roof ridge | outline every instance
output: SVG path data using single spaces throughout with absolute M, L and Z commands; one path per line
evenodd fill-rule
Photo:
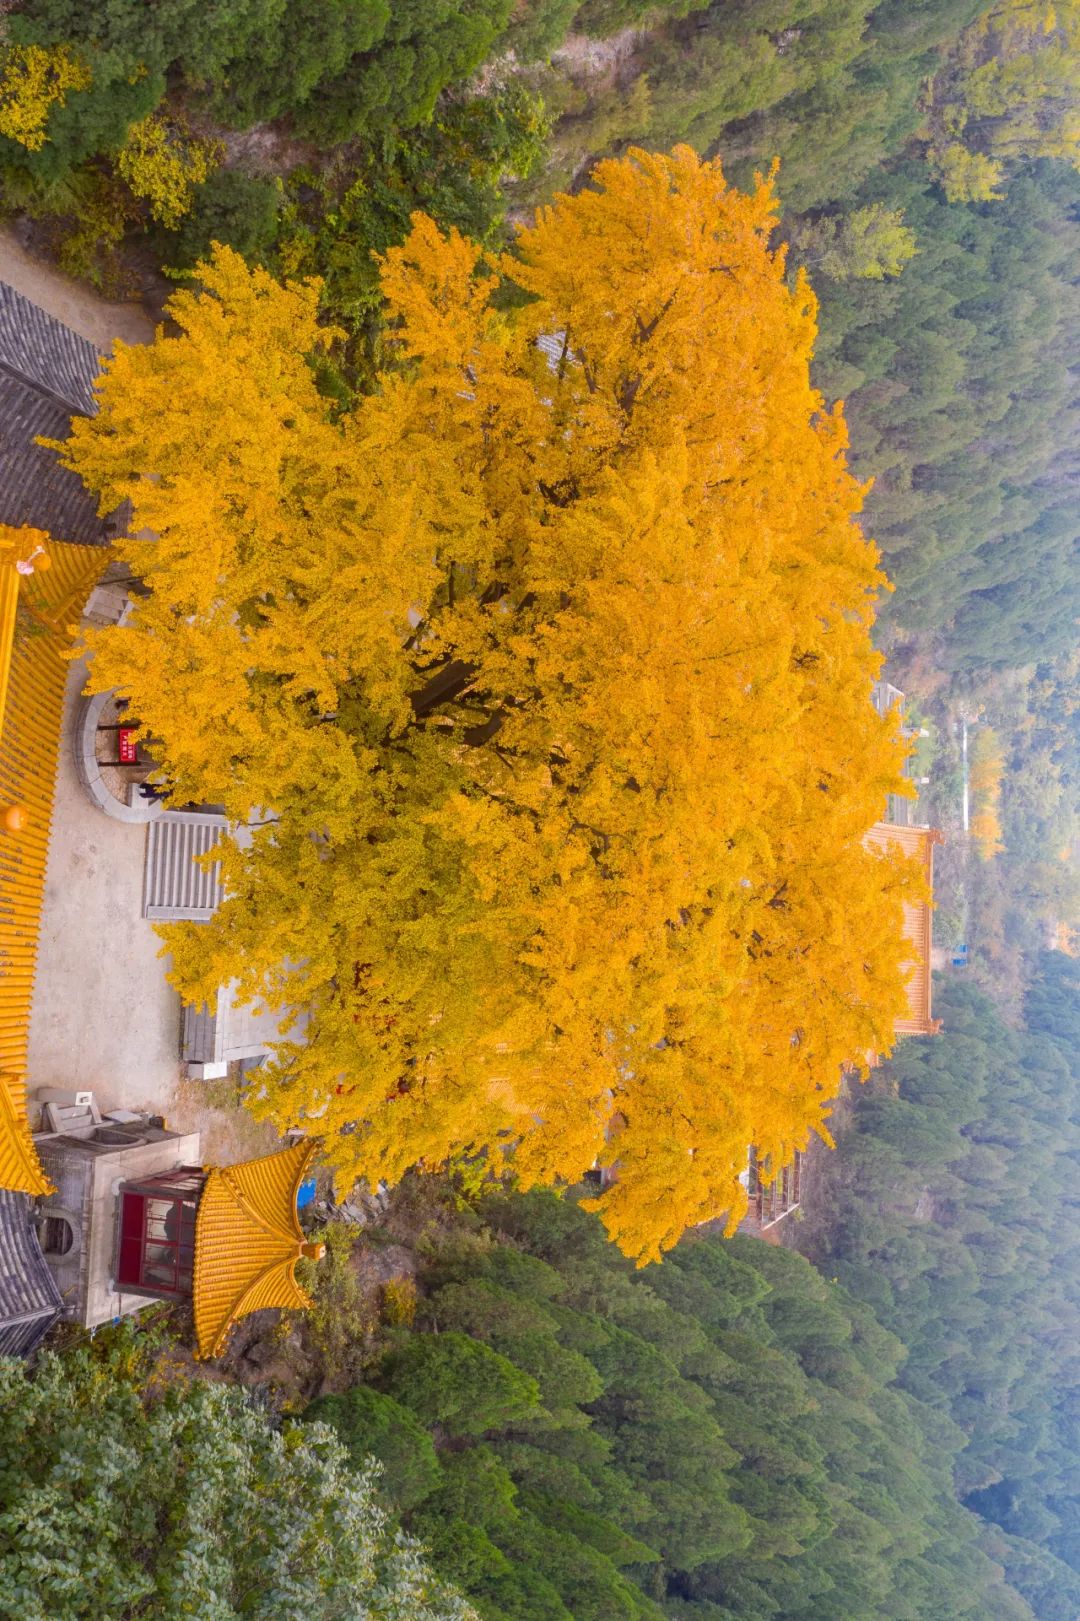
M 245 1218 L 279 1242 L 286 1240 L 291 1244 L 296 1242 L 294 1234 L 270 1215 L 261 1210 L 252 1201 L 238 1182 L 234 1173 L 236 1166 L 216 1167 L 223 1184 L 228 1190 L 233 1200 Z
M 33 390 L 38 395 L 55 405 L 66 414 L 73 416 L 84 415 L 82 410 L 72 405 L 70 401 L 48 386 L 10 362 L 0 355 L 0 372 L 14 381 Z
M 196 1223 L 193 1289 L 196 1334 L 200 1357 L 218 1355 L 236 1318 L 262 1306 L 299 1307 L 310 1302 L 296 1281 L 294 1269 L 305 1239 L 296 1214 L 297 1190 L 318 1148 L 317 1138 L 230 1167 L 211 1167 L 199 1202 Z M 260 1198 L 268 1198 L 271 1211 L 259 1207 Z

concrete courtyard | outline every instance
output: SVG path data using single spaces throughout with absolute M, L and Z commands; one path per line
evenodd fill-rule
M 31 1104 L 37 1088 L 91 1089 L 103 1114 L 120 1107 L 163 1116 L 172 1130 L 200 1133 L 203 1161 L 225 1163 L 274 1150 L 279 1141 L 275 1128 L 255 1122 L 239 1104 L 234 1084 L 190 1081 L 180 1057 L 181 1001 L 166 979 L 167 966 L 154 925 L 141 916 L 147 825 L 115 821 L 93 803 L 79 780 L 74 757 L 74 730 L 87 669 L 82 661 L 73 665 L 66 697 L 30 1029 L 27 1083 Z
M 140 914 L 147 826 L 114 821 L 91 802 L 77 777 L 73 751 L 73 726 L 86 669 L 79 661 L 69 677 L 59 763 L 30 1034 L 28 1085 L 31 1094 L 40 1086 L 92 1088 L 102 1109 L 121 1107 L 162 1113 L 174 1094 L 179 1075 L 180 1000 L 167 982 L 158 937 Z
M 68 680 L 30 1032 L 28 1090 L 43 1086 L 92 1088 L 102 1108 L 145 1108 L 158 1114 L 174 1096 L 179 1075 L 179 998 L 166 982 L 158 938 L 140 914 L 146 827 L 111 820 L 90 802 L 76 775 L 72 744 L 73 722 L 85 676 L 85 665 L 76 663 Z M 106 352 L 118 336 L 130 343 L 149 342 L 154 335 L 154 324 L 139 306 L 111 304 L 25 252 L 11 229 L 0 230 L 0 278 Z

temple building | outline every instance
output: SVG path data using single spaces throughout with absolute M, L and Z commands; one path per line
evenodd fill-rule
M 25 1194 L 0 1188 L 0 1356 L 27 1356 L 33 1351 L 60 1314 L 62 1302 L 56 1282 L 42 1254 L 30 1200 Z
M 107 555 L 99 548 L 48 541 L 35 530 L 0 529 L 0 1187 L 36 1195 L 48 1187 L 30 1137 L 26 1111 L 25 1082 L 31 1002 L 38 946 L 60 734 L 73 629 Z
M 311 1303 L 295 1280 L 295 1264 L 302 1254 L 318 1260 L 324 1247 L 308 1243 L 297 1218 L 297 1194 L 318 1148 L 311 1140 L 235 1166 L 208 1168 L 199 1163 L 199 1134 L 181 1135 L 143 1120 L 103 1122 L 94 1107 L 45 1101 L 48 1124 L 61 1128 L 34 1137 L 40 1160 L 55 1186 L 37 1201 L 34 1216 L 43 1261 L 55 1285 L 53 1295 L 64 1317 L 91 1329 L 156 1300 L 192 1299 L 199 1355 L 219 1355 L 237 1318 L 267 1307 L 303 1309 Z
M 295 1279 L 296 1262 L 302 1257 L 317 1260 L 325 1253 L 323 1244 L 307 1242 L 297 1217 L 297 1194 L 317 1151 L 317 1143 L 303 1141 L 292 1148 L 235 1166 L 208 1171 L 196 1207 L 193 1292 L 196 1335 L 200 1356 L 219 1356 L 236 1319 L 264 1308 L 305 1309 L 312 1303 Z
M 910 949 L 907 960 L 910 976 L 907 987 L 908 1013 L 896 1021 L 895 1030 L 897 1036 L 938 1034 L 942 1023 L 932 1017 L 933 879 L 934 849 L 944 841 L 942 832 L 927 826 L 912 826 L 881 822 L 870 829 L 866 837 L 867 844 L 883 849 L 896 848 L 919 862 L 925 878 L 928 899 L 904 906 L 904 936 Z
M 200 1163 L 200 1135 L 171 1132 L 162 1119 L 120 1110 L 103 1117 L 90 1091 L 47 1089 L 35 1096 L 45 1128 L 32 1134 L 26 1087 L 29 1035 L 69 659 L 86 602 L 109 561 L 110 522 L 99 519 L 93 499 L 35 437 L 66 438 L 72 416 L 90 412 L 101 356 L 94 347 L 0 282 L 0 611 L 0 1354 L 30 1354 L 60 1315 L 91 1328 L 157 1299 L 192 1298 L 200 1355 L 219 1355 L 237 1318 L 264 1307 L 303 1307 L 310 1303 L 294 1278 L 297 1259 L 322 1253 L 307 1241 L 297 1219 L 297 1192 L 318 1145 L 308 1141 L 236 1167 L 208 1168 Z M 46 529 L 74 537 L 75 543 L 48 539 Z
M 29 1354 L 63 1309 L 58 1286 L 42 1254 L 32 1199 L 50 1188 L 29 1132 L 25 1083 L 31 1000 L 37 955 L 56 770 L 72 630 L 107 559 L 103 546 L 112 530 L 81 483 L 36 438 L 66 436 L 72 417 L 94 410 L 93 385 L 102 358 L 93 345 L 0 282 L 0 585 L 0 1349 L 9 1354 Z M 47 542 L 44 530 L 61 532 L 76 544 Z
M 768 1167 L 759 1162 L 756 1150 L 750 1149 L 747 1170 L 742 1179 L 747 1192 L 747 1213 L 739 1225 L 740 1231 L 764 1238 L 771 1242 L 779 1242 L 778 1230 L 785 1219 L 800 1208 L 806 1155 L 797 1150 L 791 1161 L 774 1176 L 768 1175 Z
M 68 436 L 72 417 L 92 415 L 96 409 L 94 387 L 104 356 L 94 345 L 5 283 L 0 281 L 0 484 L 0 523 L 42 529 L 84 546 L 101 547 L 117 534 L 121 515 L 101 518 L 96 501 L 76 474 L 65 468 L 54 453 L 36 442 L 40 438 L 63 440 Z
M 31 1004 L 39 937 L 57 759 L 73 621 L 77 621 L 104 559 L 99 548 L 48 542 L 35 530 L 0 529 L 0 1253 L 0 1344 L 13 1354 L 31 1352 L 60 1312 L 62 1301 L 40 1250 L 30 1199 L 51 1189 L 29 1131 L 25 1083 Z

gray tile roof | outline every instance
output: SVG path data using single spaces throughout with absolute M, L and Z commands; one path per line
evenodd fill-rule
M 43 1256 L 31 1218 L 31 1202 L 25 1194 L 0 1188 L 0 1355 L 29 1355 L 61 1313 L 62 1299 L 49 1267 Z
M 32 383 L 39 391 L 51 393 L 68 414 L 92 415 L 96 408 L 92 384 L 99 371 L 102 355 L 96 347 L 6 284 L 0 282 L 0 367 Z
M 94 544 L 109 539 L 109 523 L 97 515 L 96 503 L 75 475 L 61 467 L 55 453 L 35 444 L 36 437 L 67 438 L 72 415 L 92 414 L 96 407 L 92 386 L 103 358 L 95 346 L 0 281 L 0 522 L 44 528 L 59 539 Z

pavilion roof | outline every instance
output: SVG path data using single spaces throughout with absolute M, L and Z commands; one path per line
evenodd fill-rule
M 17 806 L 26 823 L 16 830 L 0 823 L 0 1097 L 0 1187 L 37 1195 L 51 1191 L 34 1149 L 27 1120 L 25 1082 L 30 1017 L 66 683 L 71 666 L 68 657 L 83 604 L 110 555 L 106 549 L 51 541 L 40 531 L 0 527 L 0 815 Z M 41 547 L 31 573 L 21 573 L 15 565 Z
M 209 1171 L 196 1218 L 194 1277 L 194 1310 L 198 1355 L 209 1358 L 221 1353 L 235 1320 L 251 1312 L 270 1307 L 304 1309 L 312 1303 L 294 1278 L 297 1259 L 322 1247 L 307 1245 L 295 1211 L 298 1190 L 318 1147 L 317 1141 L 307 1141 L 258 1159 Z

